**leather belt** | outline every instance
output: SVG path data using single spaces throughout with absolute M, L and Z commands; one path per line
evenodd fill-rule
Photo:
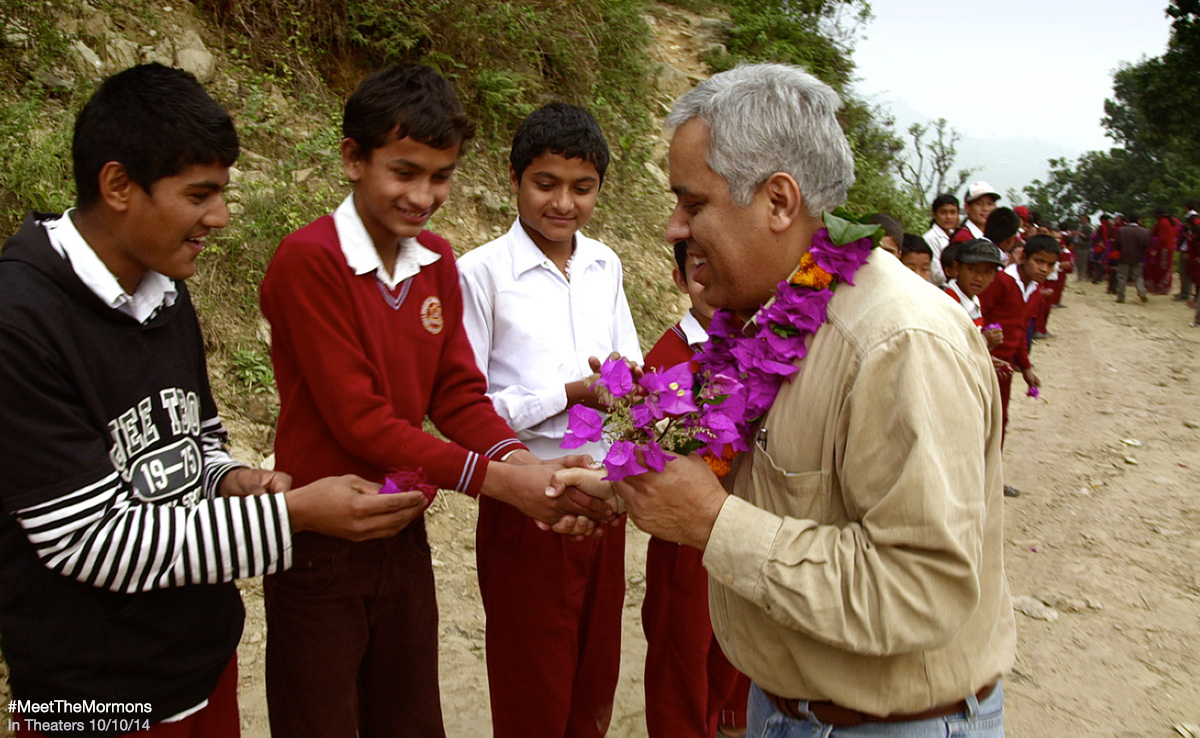
M 823 724 L 839 727 L 850 727 L 868 723 L 896 723 L 935 719 L 966 712 L 968 708 L 966 699 L 954 703 L 937 706 L 921 712 L 878 716 L 839 706 L 831 702 L 807 702 L 807 712 L 801 711 L 800 707 L 804 700 L 784 698 L 763 691 L 767 698 L 782 715 L 797 720 L 807 720 L 811 717 Z M 997 686 L 994 682 L 980 689 L 975 695 L 978 702 L 983 702 Z

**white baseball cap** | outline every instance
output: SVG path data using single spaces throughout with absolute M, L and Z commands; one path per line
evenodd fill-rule
M 972 183 L 968 186 L 967 193 L 964 199 L 966 203 L 972 202 L 982 196 L 992 194 L 998 201 L 1002 196 L 986 181 L 977 181 Z

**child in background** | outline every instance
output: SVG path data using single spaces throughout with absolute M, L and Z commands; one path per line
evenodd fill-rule
M 931 227 L 923 236 L 924 240 L 931 249 L 933 254 L 931 275 L 933 284 L 941 287 L 947 280 L 941 265 L 941 254 L 950 241 L 950 237 L 959 226 L 959 200 L 951 193 L 943 193 L 936 197 L 931 205 L 932 217 Z
M 947 245 L 940 255 L 939 260 L 941 267 L 943 273 L 948 280 L 953 280 L 958 276 L 957 271 L 957 259 L 958 243 L 952 243 Z
M 1040 387 L 1040 380 L 1034 372 L 1028 353 L 1027 333 L 1028 319 L 1028 299 L 1037 289 L 1037 283 L 1032 281 L 1026 286 L 1026 280 L 1006 270 L 998 273 L 990 284 L 979 296 L 985 325 L 1000 324 L 1003 334 L 1003 341 L 991 349 L 993 357 L 1020 370 L 1027 385 L 1031 388 Z M 1012 250 L 1017 242 L 1021 219 L 1009 208 L 999 208 L 991 213 L 985 225 L 988 240 L 997 245 L 1002 253 Z M 1013 372 L 997 372 L 1001 395 L 1004 427 L 1006 431 Z M 1021 493 L 1009 485 L 1004 485 L 1005 496 L 1016 497 Z M 1020 265 L 1010 262 L 1009 267 L 1015 271 Z
M 929 246 L 920 236 L 905 233 L 902 238 L 900 259 L 903 264 L 927 282 L 931 282 L 931 266 L 933 258 L 933 253 Z
M 880 248 L 899 259 L 904 233 L 903 227 L 897 219 L 889 215 L 881 213 L 877 213 L 868 217 L 865 222 L 880 225 L 883 229 L 884 233 L 879 242 Z
M 954 255 L 956 278 L 949 281 L 944 289 L 948 295 L 956 299 L 980 329 L 990 350 L 1000 344 L 1003 340 L 1002 330 L 997 328 L 986 328 L 979 295 L 990 286 L 1002 264 L 1001 253 L 995 245 L 985 239 L 974 239 L 957 244 Z
M 732 735 L 745 729 L 749 680 L 728 662 L 715 638 L 708 612 L 707 574 L 702 564 L 703 551 L 653 537 L 649 541 L 646 560 L 646 590 L 642 613 L 647 649 L 644 681 L 647 729 L 649 738 L 711 738 L 716 734 Z M 672 276 L 678 288 L 690 297 L 691 307 L 682 320 L 665 333 L 646 356 L 646 369 L 660 371 L 689 361 L 708 339 L 707 329 L 715 310 L 702 299 L 703 287 L 692 279 L 686 240 L 674 244 L 675 268 Z
M 620 260 L 610 248 L 579 233 L 594 211 L 609 160 L 609 150 L 599 125 L 583 108 L 553 103 L 530 114 L 515 133 L 510 156 L 510 183 L 519 215 L 507 234 L 464 255 L 458 262 L 465 305 L 464 320 L 478 366 L 483 370 L 492 402 L 534 454 L 546 459 L 559 456 L 571 405 L 601 406 L 591 387 L 592 360 L 617 353 L 641 365 L 642 356 L 625 294 Z M 598 540 L 570 541 L 544 530 L 509 505 L 481 500 L 477 532 L 478 575 L 486 619 L 486 654 L 495 738 L 555 738 L 604 735 L 611 717 L 620 663 L 621 616 L 624 593 L 624 523 L 608 528 Z M 606 446 L 596 442 L 578 450 L 603 459 Z
M 462 298 L 451 245 L 423 227 L 447 197 L 463 144 L 474 132 L 450 84 L 427 66 L 398 66 L 371 73 L 348 98 L 343 115 L 342 161 L 354 190 L 336 211 L 285 237 L 268 267 L 261 289 L 261 307 L 272 328 L 272 354 L 281 400 L 276 443 L 278 466 L 302 482 L 316 476 L 353 473 L 378 482 L 393 470 L 420 471 L 430 484 L 515 505 L 545 523 L 556 522 L 544 492 L 554 467 L 535 459 L 493 409 L 463 326 Z M 264 580 L 267 615 L 267 692 L 272 732 L 278 736 L 444 736 L 437 671 L 438 615 L 430 551 L 420 507 L 401 534 L 376 542 L 348 544 L 320 535 L 296 536 L 294 569 Z M 438 438 L 422 429 L 428 417 L 449 441 Z

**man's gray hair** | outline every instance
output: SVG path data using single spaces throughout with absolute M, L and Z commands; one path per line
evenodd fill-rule
M 815 217 L 842 204 L 854 179 L 853 155 L 835 115 L 842 102 L 831 88 L 796 66 L 777 64 L 743 65 L 711 77 L 680 97 L 665 122 L 665 128 L 675 129 L 697 117 L 711 128 L 707 164 L 727 181 L 733 202 L 740 207 L 748 206 L 759 187 L 775 172 L 786 172 L 797 180 L 808 211 Z

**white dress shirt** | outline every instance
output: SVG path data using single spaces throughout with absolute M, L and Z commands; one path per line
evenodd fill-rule
M 394 269 L 390 275 L 384 266 L 377 249 L 354 205 L 352 193 L 339 206 L 333 215 L 336 230 L 341 248 L 349 267 L 358 275 L 374 273 L 379 282 L 393 290 L 402 282 L 417 274 L 421 267 L 439 261 L 441 255 L 423 246 L 414 238 L 401 239 Z
M 940 261 L 941 253 L 949 243 L 950 237 L 940 226 L 934 224 L 922 237 L 933 253 L 931 264 L 931 280 L 934 285 L 939 286 L 946 284 L 946 278 Z
M 117 279 L 79 232 L 71 218 L 72 208 L 56 219 L 43 221 L 42 225 L 46 230 L 51 244 L 62 257 L 68 260 L 73 270 L 83 283 L 107 306 L 131 317 L 144 324 L 161 309 L 174 304 L 178 294 L 173 280 L 160 273 L 153 271 L 147 271 L 132 296 L 125 292 Z
M 977 322 L 982 319 L 982 312 L 981 301 L 977 295 L 968 299 L 959 286 L 956 280 L 952 279 L 946 285 L 952 292 L 973 322 Z
M 559 447 L 568 424 L 565 384 L 591 375 L 588 357 L 606 358 L 613 350 L 641 365 L 642 354 L 624 291 L 621 262 L 605 244 L 576 233 L 569 280 L 529 237 L 518 219 L 508 233 L 467 253 L 458 260 L 464 304 L 463 321 L 477 361 L 488 382 L 488 392 L 498 413 L 537 457 L 552 458 L 569 453 L 589 453 L 601 460 L 608 445 L 593 444 L 568 452 Z
M 1027 304 L 1032 294 L 1037 290 L 1038 286 L 1037 282 L 1031 280 L 1027 285 L 1023 280 L 1019 273 L 1018 264 L 1012 263 L 1003 270 L 1012 277 L 1021 289 L 1023 298 Z

